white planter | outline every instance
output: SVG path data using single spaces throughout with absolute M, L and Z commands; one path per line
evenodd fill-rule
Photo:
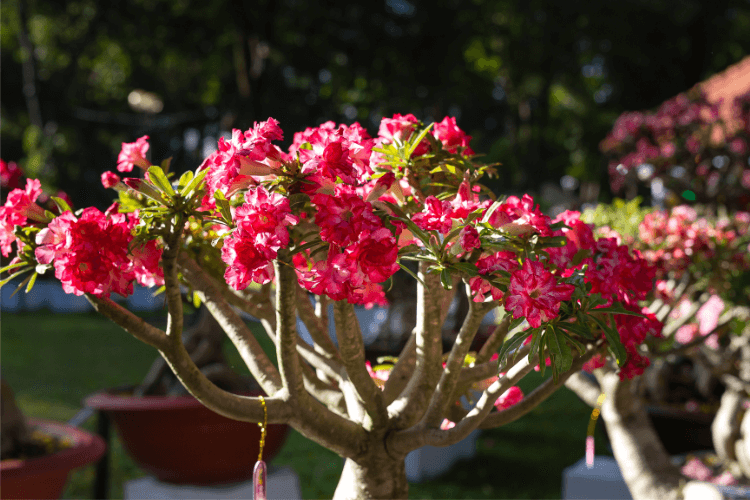
M 447 472 L 454 463 L 459 460 L 473 457 L 476 452 L 476 441 L 481 431 L 476 429 L 463 440 L 453 445 L 445 447 L 440 447 L 426 446 L 413 451 L 408 454 L 405 460 L 406 470 L 406 475 L 409 482 L 418 483 L 435 477 Z

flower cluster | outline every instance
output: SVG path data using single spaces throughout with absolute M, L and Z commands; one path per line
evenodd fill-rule
M 163 284 L 163 273 L 159 266 L 161 251 L 154 241 L 139 245 L 134 253 L 127 252 L 133 239 L 132 230 L 134 221 L 123 214 L 109 212 L 103 213 L 92 206 L 83 210 L 78 218 L 68 211 L 51 221 L 48 226 L 37 233 L 35 255 L 40 265 L 54 265 L 56 279 L 60 280 L 65 292 L 80 295 L 87 293 L 99 296 L 109 296 L 112 291 L 126 297 L 131 294 L 134 280 L 147 285 Z
M 665 102 L 654 112 L 628 112 L 619 117 L 610 133 L 601 145 L 602 151 L 610 157 L 609 169 L 611 186 L 614 192 L 620 192 L 631 179 L 647 183 L 660 197 L 665 189 L 671 189 L 673 196 L 681 195 L 687 200 L 705 203 L 714 199 L 725 205 L 746 210 L 750 204 L 750 168 L 747 163 L 750 156 L 750 92 L 737 97 L 733 100 L 731 117 L 721 115 L 719 111 L 720 102 L 709 102 L 702 91 L 695 89 Z

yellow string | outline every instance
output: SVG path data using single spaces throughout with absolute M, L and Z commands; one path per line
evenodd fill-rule
M 263 407 L 264 413 L 264 419 L 263 424 L 258 423 L 258 426 L 261 427 L 261 434 L 260 445 L 259 450 L 258 461 L 262 461 L 262 457 L 263 449 L 265 444 L 267 421 L 267 409 L 265 401 L 263 396 L 259 396 L 259 398 Z
M 602 405 L 606 396 L 606 393 L 602 393 L 598 396 L 596 407 L 593 409 L 590 420 L 587 433 L 588 436 L 593 436 L 595 428 L 596 422 L 600 414 Z

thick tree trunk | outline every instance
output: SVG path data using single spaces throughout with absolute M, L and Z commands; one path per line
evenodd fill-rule
M 334 495 L 334 500 L 384 499 L 408 499 L 408 482 L 406 478 L 404 459 L 395 459 L 386 453 L 385 448 L 381 445 L 380 449 L 376 449 L 356 461 L 352 459 L 346 459 L 340 479 Z
M 680 475 L 676 467 L 672 465 L 670 458 L 654 429 L 641 401 L 631 389 L 631 381 L 621 381 L 616 373 L 597 373 L 597 379 L 603 391 L 607 394 L 601 412 L 615 457 L 620 467 L 624 479 L 632 495 L 635 500 L 667 500 L 680 498 L 679 485 Z

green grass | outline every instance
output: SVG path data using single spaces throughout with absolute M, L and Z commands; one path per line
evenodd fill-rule
M 139 383 L 157 354 L 154 349 L 138 341 L 109 321 L 94 314 L 58 315 L 43 311 L 20 314 L 3 313 L 0 319 L 2 347 L 2 376 L 14 388 L 19 405 L 28 416 L 65 421 L 75 415 L 86 395 L 104 388 Z M 410 486 L 410 498 L 560 498 L 562 469 L 583 457 L 585 436 L 590 410 L 567 390 L 561 390 L 526 417 L 503 428 L 483 432 L 479 437 L 476 457 L 456 463 L 450 471 L 439 478 Z M 303 498 L 331 498 L 344 462 L 342 458 L 293 431 L 273 462 L 273 466 L 290 466 L 298 473 Z M 122 482 L 144 475 L 126 454 L 115 432 L 112 442 L 110 498 L 122 498 Z M 93 467 L 89 466 L 72 473 L 64 498 L 91 498 L 94 474 Z M 240 371 L 244 366 L 236 351 L 228 344 L 227 355 L 231 364 Z M 525 392 L 542 380 L 534 374 L 521 384 Z M 274 347 L 264 335 L 258 335 L 264 349 L 271 355 Z M 597 435 L 597 453 L 606 453 L 603 439 Z M 82 427 L 94 431 L 94 418 Z

